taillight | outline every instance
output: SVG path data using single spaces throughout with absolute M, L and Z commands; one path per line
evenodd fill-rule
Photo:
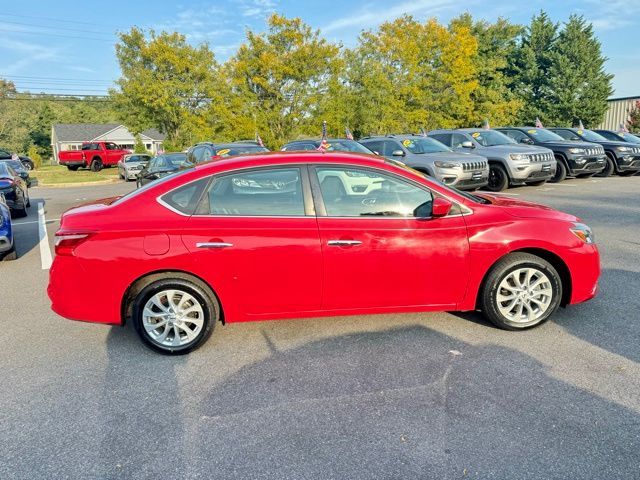
M 91 233 L 82 233 L 78 232 L 72 233 L 67 233 L 61 232 L 55 234 L 55 251 L 56 255 L 62 255 L 73 256 L 75 248 L 88 239 L 91 235 Z

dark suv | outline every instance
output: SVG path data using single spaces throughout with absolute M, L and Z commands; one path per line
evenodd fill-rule
M 375 154 L 371 150 L 360 143 L 356 141 L 343 138 L 328 138 L 326 141 L 328 145 L 326 149 L 328 151 L 340 151 L 370 154 Z M 289 142 L 282 147 L 281 151 L 309 151 L 318 150 L 322 141 L 321 139 L 303 139 Z
M 256 142 L 250 141 L 236 141 L 238 142 L 224 143 L 202 142 L 189 148 L 187 152 L 187 161 L 193 164 L 196 164 L 213 159 L 222 158 L 235 155 L 261 153 L 270 151 L 268 149 L 260 145 Z
M 564 139 L 576 142 L 590 142 L 599 144 L 604 148 L 606 156 L 605 168 L 598 176 L 606 177 L 614 173 L 622 175 L 632 175 L 636 173 L 640 170 L 640 147 L 623 141 L 612 141 L 590 130 L 575 128 L 550 128 L 549 130 L 559 135 Z
M 566 176 L 589 177 L 600 172 L 605 168 L 606 158 L 604 148 L 597 144 L 585 142 L 574 142 L 566 140 L 560 136 L 544 128 L 528 127 L 505 127 L 496 129 L 521 144 L 542 146 L 552 150 L 557 161 L 556 175 L 549 181 L 558 182 L 564 180 Z
M 618 141 L 640 145 L 640 139 L 637 134 L 633 134 L 628 132 L 616 131 L 610 130 L 594 129 L 593 131 L 598 134 L 604 137 L 608 140 L 614 141 Z
M 406 134 L 408 135 L 393 135 L 361 138 L 361 144 L 391 160 L 397 160 L 438 180 L 444 184 L 462 190 L 473 190 L 487 186 L 489 171 L 487 158 L 476 154 L 455 152 L 435 139 L 420 135 Z

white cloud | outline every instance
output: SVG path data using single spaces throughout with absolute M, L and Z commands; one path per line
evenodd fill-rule
M 64 58 L 60 55 L 59 49 L 35 43 L 27 42 L 8 38 L 4 38 L 0 45 L 0 49 L 14 54 L 19 52 L 19 59 L 8 64 L 4 65 L 0 64 L 0 71 L 5 75 L 14 75 L 22 72 L 32 65 L 42 61 L 59 62 Z
M 593 25 L 596 30 L 604 31 L 622 28 L 639 24 L 638 19 L 640 15 L 640 0 L 610 0 L 606 1 L 596 0 L 587 0 L 587 7 L 583 12 L 585 16 Z
M 427 14 L 432 17 L 443 11 L 451 8 L 460 9 L 461 5 L 459 1 L 453 0 L 417 0 L 413 1 L 407 1 L 391 7 L 374 6 L 370 4 L 365 6 L 359 13 L 350 13 L 329 23 L 329 24 L 321 29 L 325 33 L 350 28 L 365 29 L 376 26 L 384 21 L 391 20 L 404 14 Z M 465 2 L 464 6 L 468 8 L 475 0 Z

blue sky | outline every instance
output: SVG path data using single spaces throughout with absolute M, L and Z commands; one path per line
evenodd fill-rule
M 119 75 L 113 47 L 117 31 L 127 30 L 132 26 L 181 31 L 193 43 L 208 42 L 220 61 L 228 58 L 243 40 L 245 29 L 263 30 L 266 16 L 275 11 L 288 16 L 298 16 L 315 28 L 319 28 L 325 37 L 348 46 L 354 45 L 360 31 L 375 28 L 380 22 L 408 13 L 419 19 L 435 17 L 444 22 L 468 10 L 475 17 L 490 20 L 503 16 L 516 23 L 527 23 L 533 14 L 544 8 L 556 21 L 564 21 L 572 13 L 582 14 L 594 24 L 608 60 L 607 69 L 614 74 L 615 96 L 640 96 L 640 50 L 638 46 L 638 30 L 640 26 L 640 0 L 530 1 L 526 3 L 503 0 L 386 0 L 305 2 L 289 0 L 220 0 L 213 2 L 156 0 L 152 2 L 113 0 L 94 6 L 72 0 L 9 2 L 5 0 L 0 3 L 0 76 L 14 81 L 20 90 L 39 92 L 102 94 Z

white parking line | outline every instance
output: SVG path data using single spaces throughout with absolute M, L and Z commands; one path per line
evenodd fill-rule
M 40 220 L 32 220 L 34 221 L 16 222 L 12 222 L 12 226 L 21 225 L 40 223 Z M 52 220 L 47 220 L 47 223 L 53 223 L 59 221 L 59 219 L 50 219 Z
M 579 186 L 575 184 L 563 183 L 557 183 L 553 185 L 556 186 L 572 187 L 576 187 Z
M 46 220 L 44 212 L 44 203 L 39 201 L 38 206 L 39 237 L 39 246 L 41 258 L 41 265 L 43 270 L 47 270 L 51 267 L 52 261 L 52 256 L 49 243 L 46 225 Z

